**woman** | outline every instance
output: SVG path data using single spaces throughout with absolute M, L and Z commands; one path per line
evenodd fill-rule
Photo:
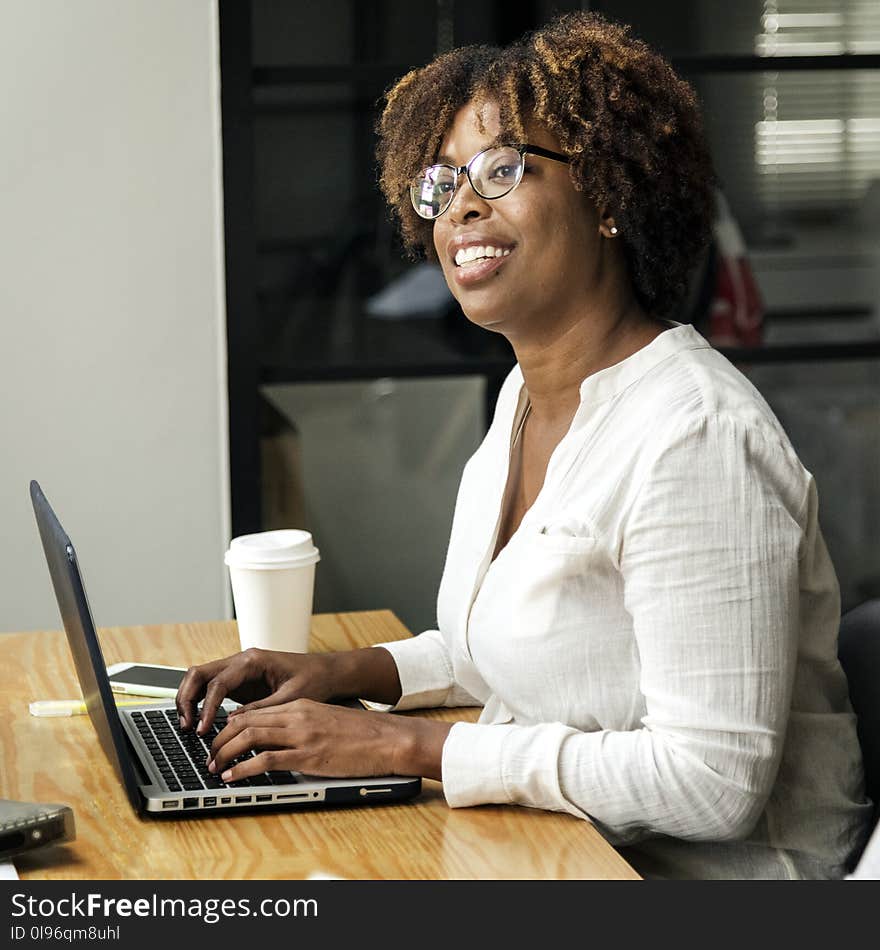
M 596 15 L 571 14 L 508 49 L 469 48 L 452 52 L 407 75 L 390 91 L 379 129 L 382 185 L 410 247 L 436 258 L 468 319 L 509 339 L 518 359 L 501 391 L 491 431 L 464 470 L 438 603 L 438 630 L 378 648 L 317 657 L 252 651 L 189 670 L 177 699 L 184 729 L 195 725 L 195 702 L 203 696 L 202 731 L 225 695 L 246 703 L 215 740 L 210 767 L 228 781 L 277 767 L 324 775 L 399 774 L 441 779 L 450 806 L 512 801 L 591 819 L 643 874 L 700 877 L 840 877 L 862 840 L 867 819 L 855 726 L 835 648 L 839 603 L 836 581 L 818 526 L 815 487 L 774 416 L 753 387 L 691 328 L 665 320 L 681 295 L 710 227 L 712 174 L 693 93 L 657 54 Z M 481 703 L 480 723 L 445 723 L 325 705 L 339 697 L 360 697 L 395 709 Z M 249 762 L 230 764 L 249 748 L 266 750 Z

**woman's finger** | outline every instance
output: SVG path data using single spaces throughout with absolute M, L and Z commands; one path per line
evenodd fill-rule
M 290 717 L 283 713 L 289 712 L 289 707 L 272 707 L 262 710 L 257 710 L 235 719 L 228 719 L 227 723 L 214 739 L 212 743 L 208 758 L 209 761 L 216 759 L 222 748 L 239 736 L 241 732 L 250 726 L 258 726 L 262 728 L 272 727 L 283 729 L 291 727 Z
M 196 728 L 197 734 L 203 735 L 213 723 L 217 711 L 223 700 L 232 695 L 245 683 L 256 679 L 262 675 L 261 660 L 259 651 L 249 650 L 227 659 L 206 686 L 202 706 L 200 720 Z
M 247 725 L 216 750 L 212 749 L 209 771 L 216 773 L 222 772 L 238 758 L 253 750 L 282 749 L 292 748 L 291 731 L 283 726 L 275 725 Z
M 204 696 L 206 685 L 231 659 L 227 657 L 189 668 L 182 679 L 175 698 L 175 703 L 182 729 L 190 729 L 195 721 L 195 711 L 198 703 Z
M 264 751 L 239 763 L 232 764 L 222 772 L 221 777 L 223 781 L 228 783 L 262 774 L 266 772 L 287 770 L 300 771 L 301 753 L 295 749 L 276 749 Z
M 270 695 L 262 699 L 251 702 L 231 711 L 228 715 L 228 719 L 236 718 L 246 713 L 271 707 L 277 707 L 297 699 L 297 691 L 292 683 L 285 683 Z

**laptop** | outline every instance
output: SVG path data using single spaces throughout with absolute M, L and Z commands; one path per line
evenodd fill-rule
M 226 783 L 207 771 L 205 764 L 209 747 L 233 704 L 224 704 L 212 729 L 202 737 L 180 731 L 176 709 L 173 703 L 117 708 L 115 702 L 74 548 L 36 480 L 31 482 L 30 491 L 35 515 L 58 605 L 88 713 L 104 752 L 136 812 L 151 815 L 181 816 L 186 813 L 268 807 L 362 804 L 399 801 L 415 797 L 421 790 L 421 779 L 395 776 L 331 779 L 289 771 L 270 772 L 241 781 Z

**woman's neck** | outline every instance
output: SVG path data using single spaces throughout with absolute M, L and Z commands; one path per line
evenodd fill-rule
M 532 421 L 549 426 L 568 424 L 579 404 L 581 383 L 589 376 L 621 361 L 647 345 L 665 329 L 664 325 L 644 312 L 633 298 L 609 312 L 588 314 L 566 324 L 546 326 L 543 333 L 537 338 L 511 341 L 524 378 L 532 409 Z

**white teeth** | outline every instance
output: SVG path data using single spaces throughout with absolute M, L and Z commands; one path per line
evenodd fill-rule
M 510 255 L 510 249 L 497 248 L 491 245 L 472 245 L 465 248 L 462 248 L 457 251 L 454 258 L 456 265 L 461 266 L 471 263 L 478 260 L 496 258 Z

